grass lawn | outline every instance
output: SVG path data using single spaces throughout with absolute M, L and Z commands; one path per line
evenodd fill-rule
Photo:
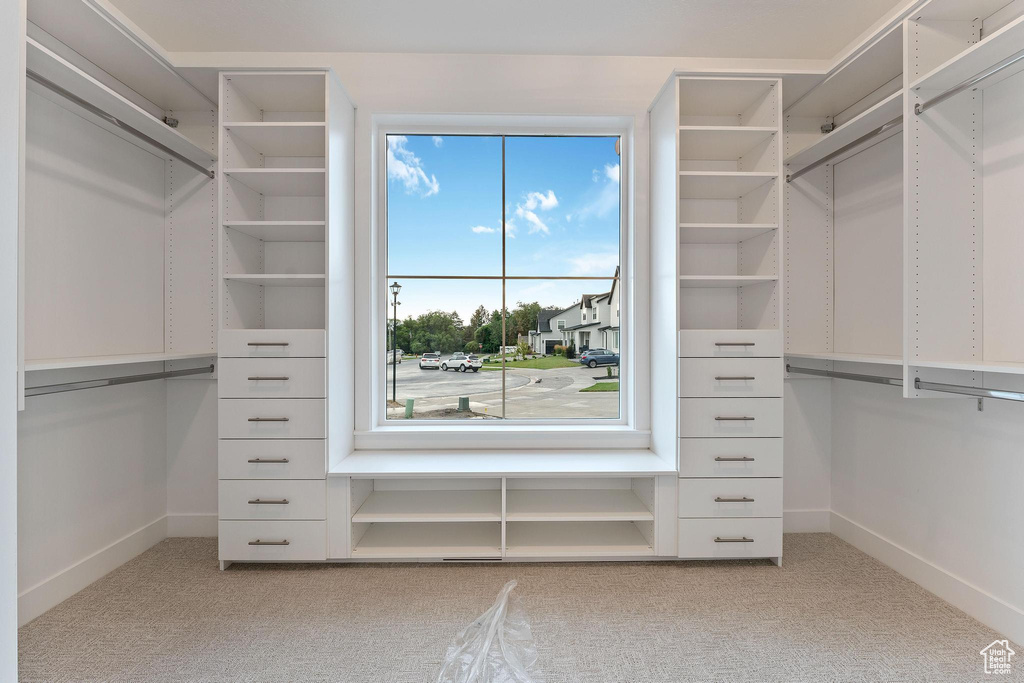
M 579 392 L 606 392 L 619 391 L 619 381 L 600 381 L 593 385 L 582 389 Z
M 506 362 L 506 367 L 512 368 L 547 369 L 571 367 L 582 367 L 578 362 L 566 359 L 560 356 L 549 356 L 539 358 L 516 361 L 510 361 Z M 486 363 L 482 366 L 484 370 L 499 370 L 502 368 L 500 361 L 496 363 Z

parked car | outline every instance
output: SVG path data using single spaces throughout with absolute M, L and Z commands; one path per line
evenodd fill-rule
M 579 358 L 580 363 L 591 368 L 595 368 L 600 365 L 611 365 L 618 366 L 620 358 L 619 354 L 606 349 L 591 349 L 582 353 Z
M 475 355 L 467 355 L 463 353 L 455 353 L 448 359 L 441 364 L 441 370 L 446 371 L 450 369 L 464 372 L 471 370 L 477 373 L 484 363 Z
M 439 354 L 435 353 L 423 353 L 419 360 L 419 369 L 439 369 L 441 361 Z
M 396 363 L 400 364 L 402 361 L 402 354 L 401 350 L 397 350 L 393 351 L 389 350 L 386 355 L 386 364 L 390 365 L 391 364 Z

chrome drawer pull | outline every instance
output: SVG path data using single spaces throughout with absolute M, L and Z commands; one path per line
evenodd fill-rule
M 717 381 L 754 381 L 756 378 L 752 376 L 716 376 L 714 379 Z
M 247 378 L 250 381 L 285 381 L 289 380 L 289 377 L 285 376 L 252 376 Z
M 290 461 L 288 458 L 272 459 L 254 458 L 248 460 L 247 463 L 268 464 L 286 464 Z
M 256 498 L 258 499 L 249 500 L 247 504 L 254 505 L 285 505 L 289 504 L 288 499 L 275 499 L 265 500 Z
M 734 538 L 736 537 L 716 537 L 713 542 L 720 543 L 747 543 L 755 541 L 751 538 L 745 537 Z
M 755 461 L 755 458 L 747 456 L 731 457 L 716 456 L 714 460 L 717 462 L 751 462 Z
M 716 342 L 714 346 L 721 347 L 740 347 L 755 346 L 755 342 Z
M 736 417 L 718 416 L 714 418 L 717 421 L 753 421 L 756 419 L 753 417 L 746 416 L 744 417 Z
M 755 499 L 744 496 L 742 497 L 734 498 L 716 497 L 714 500 L 719 503 L 743 503 L 754 502 Z
M 257 539 L 258 540 L 248 542 L 248 545 L 253 546 L 287 546 L 291 544 L 287 539 L 279 541 L 264 541 Z
M 284 347 L 289 346 L 289 342 L 249 342 L 247 346 L 256 347 L 270 347 L 268 346 Z
M 284 417 L 276 417 L 272 418 L 268 417 L 252 417 L 248 418 L 248 422 L 288 422 L 290 418 Z

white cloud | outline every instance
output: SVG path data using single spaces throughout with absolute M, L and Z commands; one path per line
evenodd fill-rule
M 607 164 L 605 166 L 605 175 L 608 179 L 617 184 L 620 182 L 620 164 L 611 165 Z
M 522 205 L 525 209 L 533 211 L 539 208 L 544 211 L 552 209 L 558 206 L 558 200 L 553 191 L 549 189 L 546 195 L 540 192 L 531 192 L 526 195 L 526 200 Z
M 550 229 L 546 223 L 538 217 L 536 213 L 521 205 L 517 206 L 516 213 L 517 216 L 524 219 L 528 224 L 528 233 L 533 234 L 539 232 L 546 234 L 550 234 Z
M 417 193 L 424 198 L 439 193 L 439 183 L 432 173 L 429 177 L 423 167 L 422 160 L 407 148 L 408 139 L 404 136 L 387 136 L 387 173 L 389 179 L 400 181 L 408 194 Z
M 432 140 L 435 147 L 442 147 L 444 142 L 443 138 L 439 136 L 432 136 Z
M 534 234 L 540 232 L 550 235 L 550 227 L 537 215 L 536 210 L 545 211 L 553 209 L 558 206 L 559 202 L 553 191 L 549 189 L 546 194 L 534 191 L 526 194 L 523 201 L 517 205 L 514 214 L 519 218 L 525 220 L 528 225 L 528 234 Z
M 610 276 L 614 274 L 614 270 L 619 264 L 619 255 L 615 252 L 606 252 L 602 253 L 586 253 L 568 258 L 571 268 L 570 276 Z
M 489 227 L 480 225 L 481 226 L 475 226 L 471 228 L 472 232 L 478 234 L 491 234 L 497 232 L 496 228 Z
M 573 214 L 574 218 L 584 220 L 592 216 L 600 218 L 606 217 L 613 211 L 619 208 L 620 198 L 619 184 L 620 180 L 620 164 L 611 165 L 609 164 L 604 167 L 603 175 L 605 182 L 591 202 Z M 599 182 L 601 177 L 596 169 L 594 175 L 595 182 Z

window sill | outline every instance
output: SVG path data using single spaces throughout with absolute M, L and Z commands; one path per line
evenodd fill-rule
M 618 450 L 648 450 L 651 446 L 651 433 L 619 425 L 605 427 L 589 425 L 575 427 L 570 425 L 543 425 L 497 426 L 489 424 L 486 428 L 418 424 L 406 426 L 387 426 L 368 431 L 357 431 L 354 436 L 355 450 L 419 451 L 428 450 L 484 450 L 503 451 L 513 449 L 528 451 L 557 449 L 564 450 L 611 451 Z

